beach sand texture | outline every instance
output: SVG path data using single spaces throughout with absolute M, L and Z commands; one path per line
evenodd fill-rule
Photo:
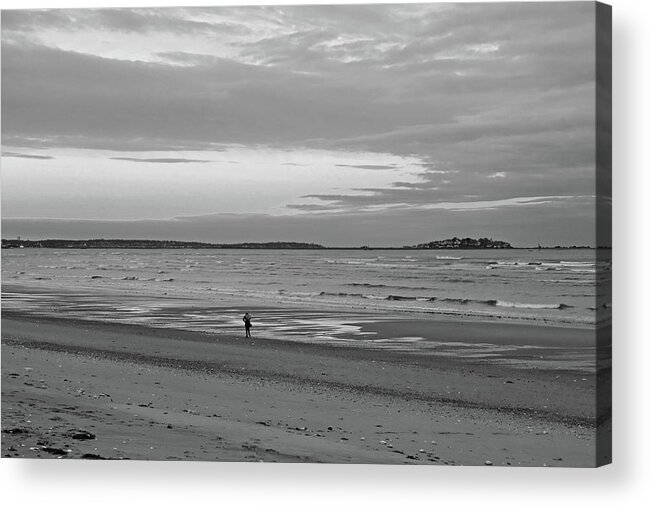
M 297 343 L 122 324 L 36 316 L 7 310 L 2 315 L 2 457 L 293 462 L 534 466 L 594 466 L 597 461 L 596 430 L 609 431 L 611 414 L 595 414 L 595 393 L 610 384 L 609 368 L 597 375 L 554 367 L 520 368 L 486 362 L 476 358 L 429 356 L 374 349 L 333 347 L 317 344 Z M 441 329 L 446 341 L 463 342 L 464 323 L 447 323 Z M 488 335 L 509 334 L 505 324 L 485 324 Z M 527 337 L 536 337 L 536 326 L 527 329 Z

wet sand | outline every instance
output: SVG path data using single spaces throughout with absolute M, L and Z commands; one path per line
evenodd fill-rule
M 596 418 L 594 405 L 597 377 L 570 370 L 510 368 L 475 359 L 429 356 L 235 337 L 131 325 L 36 317 L 15 312 L 2 312 L 2 457 L 20 457 L 110 459 L 176 459 L 238 461 L 543 466 L 595 466 Z

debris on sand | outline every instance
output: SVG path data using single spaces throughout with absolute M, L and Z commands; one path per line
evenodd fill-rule
M 2 429 L 2 433 L 9 434 L 26 434 L 30 433 L 30 430 L 25 428 L 21 428 L 17 427 L 18 428 L 11 428 L 3 430 Z
M 45 446 L 40 448 L 40 450 L 50 454 L 60 456 L 67 455 L 70 451 L 59 448 L 53 447 Z
M 96 435 L 84 430 L 72 430 L 67 433 L 67 436 L 76 440 L 91 440 L 96 438 Z

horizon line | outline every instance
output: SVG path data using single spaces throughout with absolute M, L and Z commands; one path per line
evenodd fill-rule
M 190 244 L 195 243 L 204 245 L 227 246 L 253 244 L 266 245 L 278 243 L 315 245 L 322 249 L 420 249 L 425 250 L 429 248 L 418 248 L 417 245 L 426 243 L 418 243 L 410 245 L 403 245 L 395 246 L 385 245 L 373 246 L 369 245 L 347 246 L 330 246 L 308 241 L 284 240 L 262 241 L 245 241 L 221 243 L 216 243 L 207 241 L 195 240 L 162 239 L 140 238 L 81 238 L 77 239 L 65 238 L 42 238 L 36 239 L 14 238 L 0 238 L 2 242 L 18 241 L 22 242 L 59 241 L 81 242 L 98 241 L 126 241 L 135 242 L 139 241 L 164 243 L 169 242 L 183 243 Z M 516 246 L 504 241 L 504 242 L 509 244 L 511 249 L 555 249 L 560 248 L 603 249 L 612 248 L 612 245 L 574 245 L 560 244 L 554 245 Z M 430 248 L 434 250 L 471 249 L 476 249 L 493 250 L 493 248 Z M 447 238 L 443 240 L 432 240 L 433 242 L 440 241 L 445 241 L 453 238 Z M 494 248 L 494 250 L 507 249 L 509 248 Z M 460 236 L 453 236 L 462 239 L 466 239 Z M 494 241 L 502 241 L 504 240 L 491 240 Z

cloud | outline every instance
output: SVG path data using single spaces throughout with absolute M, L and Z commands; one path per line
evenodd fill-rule
M 595 244 L 595 230 L 593 226 L 594 198 L 576 198 L 527 206 L 486 208 L 479 213 L 442 209 L 414 209 L 380 210 L 373 213 L 322 213 L 291 216 L 272 216 L 261 214 L 217 214 L 156 220 L 79 220 L 2 218 L 2 228 L 4 237 L 43 238 L 139 238 L 193 240 L 225 243 L 251 241 L 306 241 L 332 246 L 402 246 L 455 236 L 490 237 L 507 241 L 517 246 L 534 246 L 538 244 Z M 557 225 L 560 221 L 565 225 L 560 230 Z
M 77 146 L 126 143 L 149 145 L 158 140 L 177 146 L 204 143 L 277 144 L 306 145 L 309 139 L 331 138 L 333 133 L 357 136 L 384 123 L 383 117 L 400 110 L 399 106 L 390 106 L 391 112 L 381 109 L 359 115 L 360 104 L 372 111 L 372 98 L 364 98 L 364 90 L 348 91 L 340 83 L 328 83 L 317 77 L 287 74 L 276 69 L 253 66 L 222 59 L 205 66 L 185 67 L 114 60 L 38 46 L 2 44 L 3 93 L 3 141 L 6 136 L 49 139 Z M 409 111 L 402 113 L 408 122 Z
M 190 163 L 207 163 L 211 161 L 207 160 L 194 159 L 180 158 L 144 158 L 122 157 L 111 157 L 112 160 L 118 160 L 135 162 L 150 163 L 163 163 L 167 164 Z
M 90 30 L 129 33 L 129 32 L 144 33 L 160 32 L 181 33 L 239 33 L 250 30 L 244 23 L 209 21 L 202 21 L 194 18 L 193 9 L 175 8 L 141 8 L 133 9 L 111 8 L 109 9 L 51 9 L 7 10 L 3 13 L 3 31 L 30 33 L 38 33 L 44 30 L 75 31 Z
M 469 196 L 465 199 L 460 201 L 437 201 L 425 199 L 415 202 L 403 202 L 399 199 L 394 202 L 388 202 L 384 196 L 378 196 L 379 191 L 374 189 L 356 189 L 360 191 L 366 191 L 366 194 L 344 195 L 327 194 L 321 195 L 315 194 L 303 196 L 312 199 L 328 202 L 324 204 L 287 205 L 293 209 L 312 211 L 344 211 L 348 213 L 357 212 L 363 213 L 376 211 L 380 209 L 429 210 L 441 209 L 451 211 L 465 211 L 494 209 L 510 207 L 533 206 L 562 202 L 568 199 L 594 198 L 591 196 L 558 195 L 554 196 L 524 196 L 491 200 L 478 200 L 476 196 Z
M 52 156 L 40 155 L 29 154 L 10 152 L 3 152 L 2 155 L 4 157 L 11 157 L 31 159 L 46 160 L 50 159 L 54 159 L 54 157 Z
M 48 147 L 143 152 L 143 158 L 122 157 L 135 162 L 201 162 L 171 155 L 167 160 L 155 159 L 150 152 L 218 150 L 226 145 L 294 150 L 385 153 L 422 160 L 419 175 L 412 180 L 402 175 L 385 188 L 317 192 L 301 201 L 287 203 L 287 209 L 316 214 L 327 211 L 420 209 L 443 203 L 498 202 L 523 198 L 593 195 L 595 184 L 595 9 L 590 2 L 382 5 L 8 11 L 3 13 L 2 72 L 2 143 L 19 151 Z M 340 167 L 374 170 L 400 169 L 392 165 L 345 159 Z M 609 175 L 599 175 L 599 188 L 611 188 Z
M 374 170 L 389 170 L 397 168 L 395 164 L 389 165 L 367 164 L 361 164 L 357 165 L 353 164 L 335 164 L 339 167 L 346 167 L 363 169 Z
M 302 211 L 310 211 L 308 212 L 317 211 L 329 211 L 333 209 L 330 206 L 321 204 L 288 204 L 285 208 L 292 209 Z
M 141 33 L 171 28 L 186 29 L 186 23 L 244 25 L 254 26 L 258 23 L 276 28 L 246 40 L 228 39 L 236 56 L 229 58 L 183 51 L 159 51 L 157 55 L 181 66 L 116 60 L 13 41 L 3 43 L 4 92 L 8 134 L 53 136 L 73 142 L 74 136 L 115 141 L 165 139 L 175 144 L 213 141 L 249 143 L 335 144 L 346 149 L 363 145 L 370 149 L 433 155 L 435 146 L 489 135 L 506 137 L 543 113 L 549 129 L 558 128 L 586 108 L 589 91 L 575 88 L 593 82 L 592 34 L 588 6 L 531 4 L 514 6 L 365 6 L 216 9 L 147 9 L 14 11 L 3 20 L 3 29 L 21 33 L 34 33 L 51 26 L 63 31 L 99 26 L 119 37 L 122 28 Z M 486 53 L 475 49 L 498 43 L 500 49 Z M 356 61 L 346 63 L 336 56 L 339 52 Z M 507 15 L 509 23 L 487 23 Z M 42 111 L 46 121 L 39 125 L 36 111 Z M 267 65 L 249 65 L 253 60 Z

